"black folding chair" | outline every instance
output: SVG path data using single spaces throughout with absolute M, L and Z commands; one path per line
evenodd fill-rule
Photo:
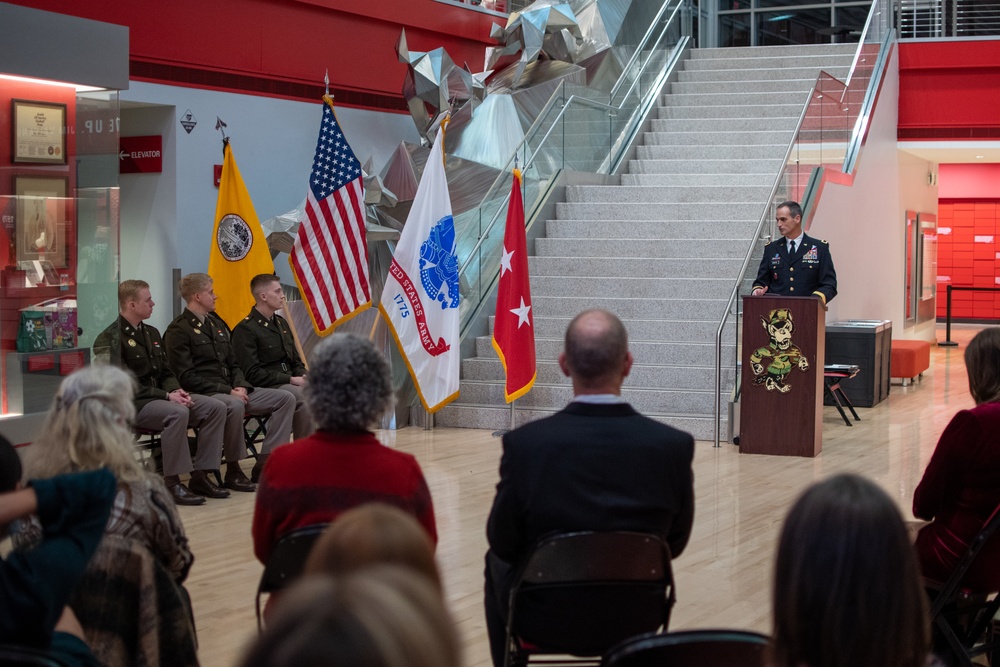
M 993 664 L 997 664 L 1000 657 L 1000 637 L 989 636 L 993 620 L 1000 607 L 1000 591 L 970 591 L 962 586 L 963 580 L 982 549 L 1000 530 L 1000 506 L 998 506 L 987 521 L 983 529 L 976 537 L 952 574 L 933 600 L 931 611 L 932 624 L 945 640 L 957 659 L 959 665 L 971 667 L 976 656 L 992 654 Z
M 768 636 L 751 631 L 719 629 L 685 631 L 663 634 L 646 634 L 631 638 L 617 645 L 608 652 L 601 663 L 602 667 L 717 667 L 737 666 L 742 667 L 764 667 L 767 663 L 767 650 L 770 640 Z
M 577 532 L 550 536 L 540 541 L 522 568 L 511 591 L 507 625 L 507 649 L 505 663 L 508 667 L 532 663 L 552 665 L 599 665 L 600 655 L 625 638 L 644 632 L 666 631 L 675 597 L 669 549 L 664 540 L 657 535 L 631 532 Z
M 300 575 L 313 545 L 329 524 L 315 524 L 294 530 L 279 539 L 272 550 L 260 579 L 256 596 L 256 611 L 258 630 L 263 629 L 261 601 L 263 593 L 271 594 L 287 587 Z
M 140 460 L 144 465 L 148 465 L 149 460 L 153 462 L 152 469 L 157 472 L 162 471 L 162 454 L 160 438 L 163 429 L 149 429 L 136 426 L 133 429 L 136 439 L 135 445 L 138 452 Z
M 244 419 L 244 435 L 247 451 L 257 460 L 259 455 L 256 444 L 262 441 L 267 433 L 267 426 L 271 413 L 259 415 L 246 415 Z
M 17 645 L 0 644 L 0 665 L 15 667 L 67 667 L 67 663 L 63 662 L 54 654 L 45 650 Z

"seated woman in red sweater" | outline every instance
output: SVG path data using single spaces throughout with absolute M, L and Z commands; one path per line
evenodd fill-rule
M 400 508 L 415 516 L 436 545 L 437 537 L 431 496 L 420 467 L 412 455 L 394 450 L 380 444 L 370 429 L 393 404 L 394 398 L 388 363 L 367 339 L 347 334 L 335 334 L 323 340 L 311 353 L 306 398 L 317 428 L 314 434 L 272 451 L 259 482 L 252 527 L 255 555 L 265 564 L 274 545 L 280 537 L 297 528 L 315 524 L 331 523 L 344 511 L 367 502 L 383 502 Z
M 924 578 L 934 582 L 945 582 L 1000 501 L 1000 326 L 983 330 L 973 338 L 965 352 L 970 391 L 977 406 L 958 412 L 942 434 L 921 481 L 914 492 L 913 512 L 916 517 L 932 521 L 919 531 L 915 543 Z M 982 551 L 967 575 L 964 585 L 975 591 L 996 591 L 1000 586 L 1000 541 L 996 536 Z

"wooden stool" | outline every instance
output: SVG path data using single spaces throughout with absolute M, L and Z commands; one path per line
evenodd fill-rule
M 930 360 L 930 343 L 922 340 L 891 340 L 890 373 L 890 378 L 902 378 L 902 386 L 908 386 L 911 380 L 922 377 L 923 372 L 929 368 Z

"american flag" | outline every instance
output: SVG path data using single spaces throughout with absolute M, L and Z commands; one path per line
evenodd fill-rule
M 317 334 L 326 334 L 340 323 L 371 304 L 364 207 L 363 177 L 360 163 L 346 141 L 333 111 L 331 98 L 324 96 L 323 115 L 309 185 L 305 208 L 305 218 L 300 225 L 290 258 L 290 263 L 304 301 L 307 305 Z

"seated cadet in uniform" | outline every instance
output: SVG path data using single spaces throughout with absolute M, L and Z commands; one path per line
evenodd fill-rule
M 188 307 L 168 326 L 165 335 L 168 360 L 184 389 L 194 394 L 209 395 L 228 405 L 222 446 L 228 464 L 224 485 L 235 490 L 251 490 L 238 462 L 246 456 L 243 419 L 245 415 L 271 415 L 261 453 L 252 471 L 251 478 L 255 483 L 273 447 L 289 442 L 295 399 L 288 391 L 255 387 L 247 381 L 237 363 L 231 342 L 231 333 L 225 322 L 214 313 L 216 297 L 211 276 L 203 273 L 191 273 L 180 279 L 179 290 Z
M 250 288 L 256 303 L 246 318 L 235 326 L 232 332 L 232 338 L 237 360 L 248 382 L 255 386 L 281 389 L 292 393 L 296 400 L 293 422 L 293 432 L 296 440 L 312 434 L 314 427 L 303 392 L 306 382 L 306 368 L 297 350 L 295 341 L 287 321 L 275 313 L 285 307 L 285 296 L 278 278 L 273 274 L 260 274 L 251 279 Z
M 94 345 L 95 357 L 131 371 L 137 380 L 134 402 L 136 411 L 135 425 L 145 429 L 160 430 L 164 482 L 175 502 L 180 505 L 204 505 L 206 495 L 212 496 L 220 490 L 206 475 L 220 466 L 226 405 L 208 396 L 187 394 L 168 365 L 165 347 L 157 329 L 143 322 L 152 316 L 154 304 L 148 283 L 141 280 L 126 280 L 119 285 L 118 293 L 120 316 L 96 338 Z M 198 427 L 198 444 L 194 462 L 191 457 L 188 441 L 188 427 Z M 191 473 L 189 487 L 180 482 L 180 475 Z

